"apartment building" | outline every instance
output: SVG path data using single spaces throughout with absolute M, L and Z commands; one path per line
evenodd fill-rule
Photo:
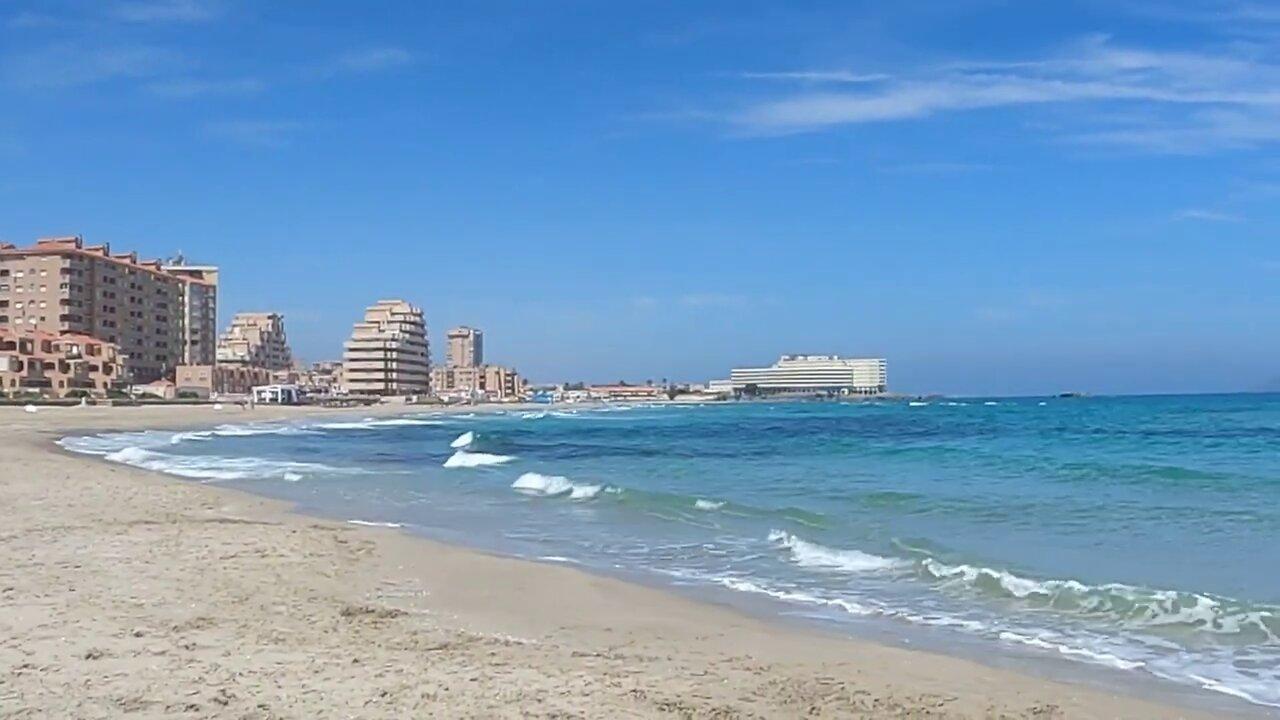
M 730 380 L 736 392 L 764 394 L 867 395 L 881 394 L 887 391 L 887 362 L 881 358 L 844 358 L 833 355 L 784 355 L 772 366 L 761 368 L 740 368 L 732 370 Z
M 228 329 L 219 337 L 216 354 L 217 364 L 230 364 L 263 368 L 274 371 L 284 371 L 292 368 L 293 363 L 291 351 L 287 342 L 283 316 L 276 313 L 239 313 L 234 316 Z
M 458 367 L 448 366 L 431 368 L 431 389 L 437 395 L 446 399 L 509 401 L 520 398 L 524 392 L 524 380 L 515 369 L 494 365 L 483 365 L 478 367 Z
M 0 326 L 0 391 L 9 394 L 35 393 L 48 397 L 64 397 L 79 390 L 99 397 L 120 380 L 123 370 L 117 347 L 92 337 L 75 334 L 57 334 L 37 329 L 18 331 Z
M 429 344 L 422 310 L 403 300 L 380 300 L 366 310 L 363 320 L 354 324 L 352 333 L 344 348 L 342 376 L 345 390 L 352 394 L 401 395 L 426 394 L 430 388 Z
M 449 330 L 446 336 L 447 342 L 446 365 L 450 367 L 477 367 L 483 364 L 483 334 L 481 330 L 465 326 L 460 326 Z
M 124 366 L 124 381 L 141 384 L 165 377 L 186 360 L 192 338 L 202 347 L 206 339 L 202 336 L 187 338 L 187 298 L 199 296 L 203 313 L 216 313 L 216 287 L 204 279 L 167 272 L 158 261 L 140 261 L 135 253 L 112 253 L 108 245 L 85 245 L 80 237 L 42 239 L 25 249 L 0 242 L 0 326 L 20 334 L 35 332 L 85 336 L 116 345 Z
M 224 364 L 226 365 L 182 365 L 175 370 L 174 391 L 177 396 L 192 395 L 201 398 L 206 398 L 225 395 L 248 395 L 253 387 L 270 384 L 273 380 L 272 371 L 259 367 L 248 365 Z
M 163 265 L 162 270 L 188 281 L 183 306 L 186 341 L 182 363 L 188 365 L 210 365 L 215 362 L 216 354 L 217 331 L 218 267 L 209 265 L 189 265 L 180 256 L 175 263 Z

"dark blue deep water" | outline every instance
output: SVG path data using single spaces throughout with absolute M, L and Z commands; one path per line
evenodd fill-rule
M 919 403 L 734 404 L 688 407 L 549 408 L 545 411 L 227 426 L 203 432 L 116 434 L 64 440 L 68 448 L 205 482 L 221 482 L 299 503 L 312 511 L 361 522 L 398 524 L 425 535 L 503 552 L 754 598 L 784 611 L 830 623 L 876 623 L 1109 669 L 1116 673 L 1139 673 L 1280 707 L 1280 395 L 1176 397 L 960 400 Z

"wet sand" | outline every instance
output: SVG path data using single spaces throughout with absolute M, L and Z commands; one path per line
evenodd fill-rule
M 564 567 L 498 557 L 408 536 L 397 531 L 321 520 L 292 513 L 287 505 L 213 485 L 189 482 L 62 452 L 52 441 L 74 431 L 193 427 L 321 414 L 372 415 L 407 411 L 403 406 L 339 411 L 272 408 L 43 408 L 35 414 L 0 407 L 0 717 L 406 718 L 1204 718 L 1221 716 L 1000 670 L 962 659 L 826 635 L 749 617 L 731 609 Z

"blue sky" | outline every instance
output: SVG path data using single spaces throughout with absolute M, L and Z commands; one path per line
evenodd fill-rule
M 333 358 L 362 307 L 383 296 L 402 296 L 424 307 L 439 358 L 444 328 L 463 323 L 483 327 L 490 360 L 515 365 L 534 380 L 706 379 L 792 351 L 885 355 L 895 390 L 973 393 L 1231 391 L 1280 385 L 1280 5 L 1239 1 L 901 2 L 478 1 L 461 3 L 190 0 L 0 1 L 0 239 L 23 245 L 40 236 L 72 234 L 150 255 L 184 254 L 223 266 L 222 320 L 239 310 L 283 311 L 296 352 L 309 359 Z

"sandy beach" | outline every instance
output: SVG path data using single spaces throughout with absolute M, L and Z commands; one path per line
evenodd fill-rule
M 1023 675 L 956 658 L 823 635 L 571 568 L 498 557 L 415 538 L 392 529 L 365 527 L 297 515 L 280 502 L 64 453 L 52 443 L 70 431 L 187 427 L 339 410 L 196 408 L 47 408 L 29 415 L 16 408 L 0 409 L 4 459 L 0 471 L 0 717 L 62 717 L 389 718 L 422 717 L 671 718 L 1184 718 L 1222 716 Z M 403 412 L 405 408 L 380 408 L 357 413 Z

